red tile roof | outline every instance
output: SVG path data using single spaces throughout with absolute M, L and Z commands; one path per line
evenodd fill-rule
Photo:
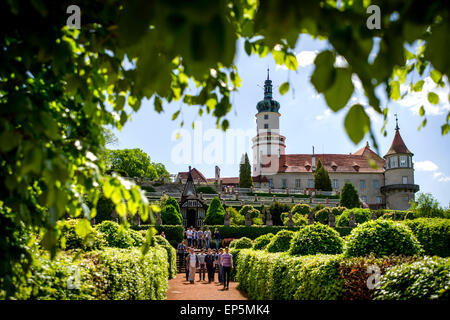
M 316 154 L 316 166 L 319 158 L 321 160 L 323 165 L 328 172 L 345 172 L 350 173 L 354 172 L 365 173 L 380 173 L 384 172 L 384 166 L 385 160 L 381 158 L 366 145 L 366 146 L 352 154 Z M 312 172 L 312 154 L 288 154 L 284 155 L 281 155 L 279 159 L 278 172 L 295 173 L 308 172 Z M 377 165 L 377 168 L 372 168 L 369 163 L 369 159 L 373 159 Z M 266 166 L 269 167 L 270 163 Z
M 205 182 L 206 183 L 207 183 L 207 179 L 205 177 L 200 171 L 195 168 L 194 167 L 191 171 L 192 178 L 195 180 L 200 180 Z M 190 172 L 180 172 L 179 171 L 178 176 L 180 179 L 187 179 L 188 177 L 188 173 Z
M 412 154 L 406 146 L 400 134 L 398 129 L 397 129 L 391 146 L 387 153 L 386 153 L 384 157 L 385 157 L 392 154 L 401 153 Z
M 239 177 L 224 177 L 220 178 L 222 184 L 238 184 L 239 182 Z M 214 178 L 209 178 L 206 180 L 210 183 L 214 183 L 216 179 Z

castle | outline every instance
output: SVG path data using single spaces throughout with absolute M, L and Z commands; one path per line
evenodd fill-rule
M 272 98 L 272 83 L 268 74 L 264 87 L 264 99 L 258 102 L 256 118 L 257 128 L 257 135 L 252 139 L 253 163 L 253 179 L 255 187 L 262 187 L 298 189 L 314 189 L 314 173 L 316 164 L 319 158 L 331 178 L 333 190 L 339 192 L 346 181 L 351 182 L 358 191 L 361 201 L 365 203 L 371 208 L 385 208 L 403 210 L 410 208 L 409 202 L 414 199 L 415 192 L 419 191 L 419 186 L 414 183 L 413 153 L 407 148 L 400 134 L 398 123 L 396 125 L 394 138 L 391 146 L 387 153 L 382 158 L 373 151 L 368 144 L 352 154 L 315 154 L 313 149 L 313 154 L 285 154 L 286 138 L 280 134 L 279 117 L 280 103 Z M 369 164 L 370 158 L 375 165 L 374 167 Z

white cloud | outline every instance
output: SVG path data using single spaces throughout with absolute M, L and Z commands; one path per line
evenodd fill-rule
M 335 59 L 334 67 L 346 67 L 348 66 L 348 62 L 346 60 L 343 56 L 338 55 L 337 57 L 336 55 L 336 61 Z
M 313 64 L 316 56 L 317 56 L 318 52 L 317 50 L 311 51 L 304 50 L 304 51 L 299 52 L 296 56 L 298 63 L 300 67 L 305 67 Z
M 425 110 L 426 115 L 441 115 L 450 111 L 450 105 L 448 101 L 450 90 L 448 81 L 445 77 L 444 80 L 445 84 L 444 88 L 440 87 L 436 88 L 436 85 L 433 80 L 429 77 L 424 79 L 424 84 L 421 92 L 413 92 L 406 95 L 403 99 L 397 101 L 395 102 L 404 107 L 408 108 L 415 114 L 419 114 L 420 107 L 423 106 Z M 439 104 L 431 104 L 428 100 L 428 94 L 431 90 L 439 96 Z M 409 88 L 405 83 L 400 86 L 401 94 L 405 93 Z
M 329 117 L 331 115 L 331 111 L 332 110 L 328 109 L 324 111 L 325 112 L 320 115 L 316 116 L 316 120 L 318 120 L 319 121 L 324 119 L 325 118 Z
M 426 161 L 414 161 L 414 167 L 416 171 L 420 171 L 433 172 L 433 178 L 437 180 L 439 182 L 450 182 L 450 176 L 445 175 L 443 172 L 437 170 L 439 169 L 437 165 L 433 162 L 429 160 L 424 160 Z
M 429 160 L 424 160 L 426 161 L 416 161 L 414 162 L 414 166 L 415 170 L 420 171 L 436 171 L 438 170 L 438 166 L 433 162 Z

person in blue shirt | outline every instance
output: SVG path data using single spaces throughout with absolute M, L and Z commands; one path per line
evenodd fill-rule
M 221 239 L 220 233 L 217 228 L 215 228 L 214 235 L 213 234 L 216 246 L 216 250 L 220 249 L 219 248 L 219 244 Z

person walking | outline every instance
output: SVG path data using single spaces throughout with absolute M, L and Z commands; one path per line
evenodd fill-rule
M 229 248 L 227 247 L 225 248 L 225 252 L 226 253 L 222 254 L 221 261 L 223 266 L 224 272 L 224 289 L 228 290 L 229 288 L 229 283 L 231 274 L 231 270 L 233 267 L 233 258 L 231 254 L 229 254 Z
M 187 239 L 187 243 L 188 247 L 192 247 L 192 235 L 193 237 L 192 225 L 186 232 Z
M 209 227 L 207 227 L 206 231 L 204 233 L 206 249 L 209 249 L 210 247 L 211 233 L 209 229 Z
M 177 249 L 177 253 L 179 264 L 179 269 L 181 269 L 182 268 L 184 264 L 186 247 L 185 245 L 185 241 L 183 240 L 179 245 L 178 243 Z
M 187 258 L 189 262 L 189 280 L 191 284 L 193 284 L 195 280 L 196 267 L 198 263 L 198 258 L 196 254 L 194 253 L 194 249 L 192 248 L 190 248 L 190 253 Z
M 223 253 L 223 249 L 222 248 L 219 250 L 217 262 L 218 262 L 218 279 L 220 284 L 223 284 L 224 282 L 224 271 L 221 258 L 222 258 Z
M 193 246 L 195 249 L 198 248 L 197 245 L 197 231 L 194 227 L 193 232 L 193 237 L 192 235 L 193 242 Z
M 197 255 L 198 261 L 197 269 L 199 270 L 199 280 L 197 281 L 201 281 L 202 279 L 205 280 L 205 273 L 206 269 L 205 258 L 206 256 L 205 251 L 206 250 L 202 249 L 201 253 Z M 202 278 L 202 274 L 203 272 L 203 276 Z
M 203 233 L 202 228 L 199 228 L 198 233 L 197 231 L 198 244 L 198 248 L 201 249 L 203 248 Z
M 165 240 L 166 236 L 164 232 L 163 232 L 161 232 L 160 236 L 164 238 Z
M 221 239 L 220 234 L 220 233 L 216 227 L 214 233 L 214 238 L 216 246 L 216 250 L 219 250 L 219 244 Z
M 215 257 L 211 249 L 208 249 L 207 255 L 205 257 L 205 262 L 207 270 L 208 276 L 208 283 L 210 283 L 214 281 L 214 273 L 215 261 Z

